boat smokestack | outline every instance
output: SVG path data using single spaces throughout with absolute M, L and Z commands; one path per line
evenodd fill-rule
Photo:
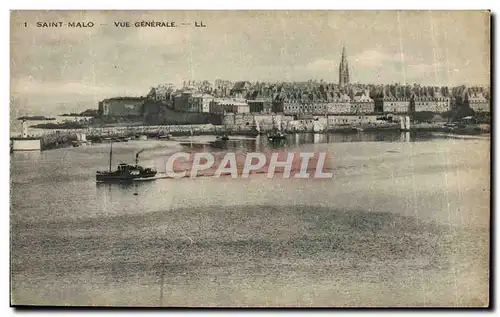
M 110 149 L 109 164 L 109 172 L 111 172 L 112 164 L 112 144 L 113 144 L 111 141 L 110 145 Z
M 136 166 L 138 164 L 140 152 L 141 154 L 144 150 L 145 149 L 141 149 L 138 153 L 137 151 L 136 157 L 136 161 L 135 159 Z

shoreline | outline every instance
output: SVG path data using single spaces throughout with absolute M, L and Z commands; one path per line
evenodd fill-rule
M 38 129 L 37 133 L 28 135 L 31 138 L 42 138 L 46 136 L 58 134 L 68 136 L 75 136 L 80 133 L 86 134 L 87 138 L 103 138 L 108 137 L 112 138 L 129 137 L 144 135 L 152 138 L 169 135 L 174 136 L 209 135 L 248 136 L 266 135 L 271 132 L 267 130 L 261 131 L 257 131 L 254 129 L 237 129 L 229 128 L 225 130 L 222 125 L 209 125 L 185 125 L 171 126 L 167 125 L 155 126 L 102 127 L 90 127 L 69 129 L 59 128 L 54 128 Z M 348 133 L 371 132 L 446 132 L 451 133 L 482 134 L 491 132 L 491 124 L 481 124 L 458 127 L 448 127 L 441 124 L 415 124 L 410 127 L 409 131 L 402 131 L 399 124 L 381 125 L 367 125 L 351 125 L 331 127 L 327 129 L 319 129 L 315 131 L 314 129 L 282 129 L 281 131 L 286 134 L 303 133 L 321 134 L 330 133 Z M 18 139 L 22 138 L 19 133 L 11 133 L 10 139 Z
M 129 140 L 166 140 L 183 142 L 175 139 L 185 137 L 208 136 L 220 136 L 224 134 L 230 137 L 238 137 L 251 139 L 255 139 L 259 136 L 266 137 L 268 132 L 242 131 L 220 130 L 220 126 L 214 126 L 210 125 L 207 130 L 207 126 L 184 126 L 177 131 L 165 131 L 166 126 L 145 127 L 134 127 L 138 130 L 128 128 L 124 130 L 118 129 L 102 130 L 104 129 L 76 129 L 61 131 L 48 130 L 46 134 L 30 135 L 26 138 L 16 135 L 10 137 L 11 142 L 14 140 L 30 139 L 31 140 L 40 140 L 41 144 L 41 151 L 86 145 L 88 141 L 95 144 L 114 142 L 126 142 Z M 322 131 L 290 131 L 284 128 L 283 132 L 288 136 L 296 134 L 324 134 L 351 135 L 367 133 L 403 133 L 411 135 L 418 133 L 429 133 L 438 132 L 453 135 L 467 135 L 472 136 L 487 135 L 491 135 L 491 125 L 478 125 L 466 127 L 449 127 L 425 124 L 418 124 L 411 127 L 409 131 L 401 131 L 399 125 L 381 126 L 345 126 L 337 127 Z M 81 134 L 85 134 L 85 139 L 80 140 Z
M 90 136 L 95 134 L 111 136 L 118 136 L 143 134 L 148 135 L 164 135 L 181 136 L 214 134 L 219 135 L 225 134 L 230 135 L 248 135 L 266 134 L 272 131 L 264 130 L 259 132 L 252 128 L 244 129 L 230 127 L 224 130 L 224 126 L 208 124 L 202 125 L 193 124 L 191 125 L 154 125 L 131 126 L 117 127 L 113 126 L 107 127 L 92 127 L 64 128 L 64 126 L 47 128 L 35 128 L 41 131 L 37 137 L 56 132 L 70 133 L 85 133 Z M 368 132 L 385 131 L 400 131 L 401 129 L 399 124 L 372 125 L 374 124 L 349 125 L 338 126 L 315 130 L 306 128 L 302 129 L 290 129 L 285 128 L 281 131 L 288 134 L 297 133 L 324 133 L 347 132 L 351 131 L 358 132 L 359 130 Z M 412 125 L 409 130 L 412 131 L 436 131 L 440 132 L 464 130 L 465 129 L 474 129 L 483 132 L 491 132 L 491 124 L 478 124 L 465 127 L 447 127 L 442 124 L 418 123 Z M 18 135 L 11 135 L 11 138 L 16 138 Z

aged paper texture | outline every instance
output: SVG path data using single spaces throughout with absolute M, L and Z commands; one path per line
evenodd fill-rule
M 12 305 L 151 307 L 485 307 L 489 306 L 490 206 L 490 11 L 11 11 L 10 188 L 10 285 Z

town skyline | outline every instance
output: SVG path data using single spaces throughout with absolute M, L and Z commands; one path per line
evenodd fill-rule
M 479 11 L 434 11 L 430 12 L 416 11 L 269 11 L 185 12 L 181 11 L 119 12 L 112 16 L 96 11 L 66 11 L 41 13 L 29 11 L 12 13 L 11 70 L 11 104 L 30 108 L 49 107 L 53 104 L 90 104 L 106 97 L 125 95 L 145 95 L 149 88 L 165 83 L 180 85 L 183 81 L 224 79 L 232 81 L 287 82 L 314 80 L 337 84 L 342 48 L 345 44 L 351 83 L 370 84 L 418 84 L 424 86 L 489 86 L 489 16 Z M 111 25 L 114 20 L 150 20 L 201 21 L 208 26 L 202 29 L 166 28 L 140 28 L 120 29 Z M 23 21 L 92 20 L 97 25 L 91 29 L 23 27 Z

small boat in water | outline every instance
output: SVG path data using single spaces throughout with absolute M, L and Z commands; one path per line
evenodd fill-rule
M 136 160 L 135 165 L 130 164 L 122 163 L 118 165 L 117 170 L 113 171 L 111 170 L 112 158 L 112 142 L 111 145 L 109 163 L 109 171 L 96 171 L 96 182 L 127 182 L 139 179 L 145 179 L 154 177 L 157 173 L 156 169 L 150 168 L 145 168 L 139 165 L 138 166 L 138 161 L 139 155 L 143 150 L 139 151 L 136 155 Z
M 271 134 L 269 134 L 267 135 L 268 141 L 273 142 L 278 142 L 286 139 L 286 135 L 285 134 L 281 132 L 281 125 L 276 123 L 276 121 L 274 117 L 273 118 L 273 128 Z
M 158 139 L 161 140 L 169 140 L 173 137 L 172 136 L 171 134 L 165 134 L 167 135 L 162 135 L 158 136 Z
M 112 142 L 117 142 L 115 143 L 122 142 L 127 142 L 130 140 L 126 137 L 117 137 L 113 139 Z
M 216 139 L 220 141 L 228 141 L 229 139 L 229 137 L 225 134 L 221 136 L 217 136 Z
M 216 136 L 216 140 L 219 141 L 228 141 L 229 139 L 227 130 L 227 126 L 228 125 L 224 124 L 224 130 L 222 135 Z
M 279 131 L 276 132 L 268 135 L 268 140 L 271 142 L 275 142 L 279 141 L 284 140 L 286 139 L 286 135 Z

